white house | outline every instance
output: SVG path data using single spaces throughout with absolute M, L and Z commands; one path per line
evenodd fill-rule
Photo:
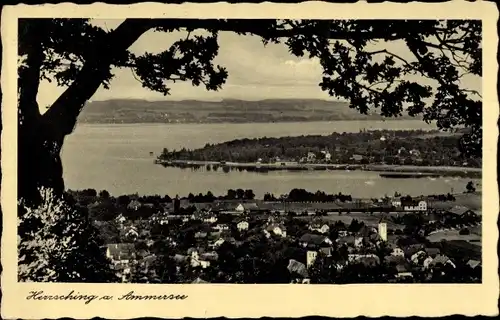
M 243 204 L 240 203 L 235 209 L 236 212 L 243 213 L 245 212 L 245 206 L 244 208 Z
M 217 224 L 217 225 L 213 227 L 216 230 L 221 232 L 224 231 L 229 230 L 229 226 L 226 224 Z
M 266 238 L 270 238 L 271 237 L 271 233 L 265 229 L 264 228 L 263 232 Z
M 200 261 L 200 256 L 198 250 L 194 249 L 195 250 L 191 250 L 190 260 L 192 268 L 193 267 L 202 266 L 200 267 L 205 268 L 209 266 L 210 264 L 210 262 L 204 261 Z
M 308 152 L 307 157 L 307 161 L 310 162 L 314 161 L 316 159 L 316 155 L 312 152 Z
M 331 161 L 331 156 L 330 152 L 327 151 L 325 154 L 325 160 L 327 161 Z
M 271 224 L 266 229 L 269 233 L 273 233 L 274 234 L 282 237 L 286 237 L 286 229 L 283 225 Z
M 402 203 L 401 204 L 401 200 L 397 199 L 395 199 L 391 201 L 392 206 L 396 207 L 397 208 L 401 207 Z
M 405 205 L 404 208 L 405 211 L 427 211 L 427 202 L 423 200 L 421 200 L 415 205 Z
M 214 215 L 211 215 L 206 217 L 202 220 L 205 222 L 208 223 L 214 223 L 218 220 L 217 219 Z
M 409 151 L 410 155 L 412 155 L 416 157 L 419 157 L 421 154 L 419 150 L 413 149 Z
M 132 227 L 129 228 L 125 234 L 125 237 L 132 238 L 136 238 L 140 235 L 139 234 L 136 229 L 136 228 L 132 226 Z
M 427 256 L 426 255 L 425 251 L 423 251 L 421 250 L 412 255 L 410 259 L 414 264 L 419 264 L 419 263 L 423 257 Z M 432 261 L 432 257 L 431 260 L 428 262 Z
M 123 224 L 127 219 L 121 214 L 119 214 L 115 219 L 115 221 L 119 223 L 119 224 Z
M 338 232 L 338 236 L 341 237 L 346 237 L 348 233 L 348 231 L 346 230 L 339 230 Z
M 309 228 L 312 231 L 316 231 L 320 233 L 328 233 L 330 229 L 330 227 L 326 224 L 322 224 L 315 223 L 310 225 Z
M 434 266 L 438 264 L 446 265 L 450 265 L 454 268 L 456 268 L 456 265 L 446 256 L 442 255 L 438 255 L 431 261 L 429 266 Z
M 363 237 L 356 237 L 354 241 L 354 246 L 358 248 L 362 247 L 363 245 Z
M 327 162 L 331 160 L 331 155 L 329 151 L 325 150 L 320 152 L 323 154 L 325 161 L 327 161 Z
M 248 230 L 249 226 L 249 223 L 246 221 L 241 221 L 237 224 L 237 228 L 239 231 Z
M 310 268 L 314 263 L 317 257 L 318 253 L 317 251 L 307 251 L 306 266 L 308 268 Z
M 137 200 L 133 200 L 127 205 L 128 209 L 133 210 L 137 210 L 142 207 L 142 203 Z
M 221 238 L 217 239 L 212 245 L 215 249 L 216 248 L 222 245 L 225 241 L 223 238 Z
M 399 256 L 404 257 L 405 253 L 404 252 L 401 248 L 397 247 L 393 249 L 391 253 L 392 256 Z

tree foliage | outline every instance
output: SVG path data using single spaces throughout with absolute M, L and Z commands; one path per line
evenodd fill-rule
M 101 243 L 98 232 L 89 222 L 85 212 L 69 205 L 66 201 L 58 197 L 52 190 L 43 188 L 40 191 L 42 204 L 36 208 L 26 207 L 23 201 L 20 202 L 21 214 L 18 220 L 18 276 L 20 281 L 49 282 L 113 282 L 115 279 L 109 263 L 100 247 Z
M 285 44 L 292 55 L 319 59 L 324 72 L 320 87 L 332 96 L 350 101 L 351 107 L 365 113 L 374 108 L 387 117 L 402 115 L 406 106 L 410 115 L 423 114 L 426 121 L 436 120 L 438 127 L 445 130 L 460 126 L 470 127 L 471 131 L 463 136 L 462 145 L 464 151 L 481 152 L 481 94 L 463 87 L 461 81 L 466 74 L 481 76 L 481 21 L 463 20 L 280 20 L 243 20 L 163 19 L 127 19 L 115 29 L 107 31 L 84 19 L 22 19 L 20 23 L 19 54 L 26 57 L 26 63 L 20 67 L 20 78 L 28 80 L 31 72 L 40 79 L 55 79 L 58 84 L 69 87 L 50 107 L 46 117 L 64 126 L 65 134 L 70 133 L 76 123 L 76 117 L 85 103 L 101 85 L 107 89 L 113 76 L 113 67 L 132 69 L 145 88 L 167 95 L 171 93 L 169 84 L 176 81 L 190 81 L 194 86 L 204 85 L 207 90 L 219 90 L 229 76 L 224 66 L 214 66 L 213 61 L 219 51 L 218 34 L 223 31 L 259 36 L 265 44 L 271 42 Z M 143 34 L 149 30 L 164 32 L 184 31 L 186 36 L 174 42 L 165 52 L 136 55 L 127 49 Z M 396 44 L 406 48 L 409 54 L 404 56 L 388 49 L 372 50 L 375 44 L 384 42 Z M 422 77 L 430 80 L 431 85 L 422 84 Z M 21 113 L 28 111 L 21 107 Z

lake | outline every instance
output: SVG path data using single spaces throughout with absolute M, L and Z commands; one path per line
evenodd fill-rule
M 363 129 L 370 130 L 382 129 L 393 130 L 418 129 L 431 130 L 436 128 L 419 120 L 394 121 L 346 121 L 295 123 L 210 124 L 78 124 L 75 132 L 66 138 L 62 154 L 66 187 L 73 190 L 78 189 L 93 188 L 97 190 L 108 190 L 112 195 L 131 194 L 167 194 L 171 196 L 212 191 L 215 195 L 226 194 L 227 189 L 235 188 L 252 189 L 259 198 L 268 191 L 277 195 L 289 192 L 292 188 L 302 188 L 312 191 L 321 190 L 330 193 L 342 192 L 357 197 L 374 197 L 388 195 L 393 195 L 395 191 L 405 194 L 415 195 L 464 191 L 466 183 L 471 179 L 446 178 L 392 179 L 380 178 L 377 172 L 347 171 L 314 171 L 296 172 L 278 171 L 266 173 L 259 173 L 232 171 L 228 173 L 189 169 L 165 168 L 152 162 L 163 148 L 173 149 L 202 147 L 207 143 L 216 143 L 234 139 L 247 138 L 311 135 L 315 134 L 326 135 L 336 132 L 358 132 Z

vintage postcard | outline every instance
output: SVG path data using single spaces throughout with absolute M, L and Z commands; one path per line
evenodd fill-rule
M 498 121 L 496 7 L 490 3 L 451 2 L 436 4 L 332 4 L 309 2 L 302 4 L 203 4 L 77 5 L 9 6 L 2 11 L 2 189 L 2 318 L 101 317 L 119 319 L 152 316 L 170 318 L 331 316 L 335 317 L 497 315 L 499 291 L 496 223 L 499 209 L 496 163 Z

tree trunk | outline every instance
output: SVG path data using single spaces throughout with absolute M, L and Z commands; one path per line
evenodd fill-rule
M 71 134 L 76 124 L 78 115 L 89 98 L 95 93 L 102 83 L 110 69 L 114 55 L 121 53 L 131 45 L 145 32 L 153 26 L 151 20 L 133 19 L 127 19 L 117 28 L 109 33 L 103 43 L 96 44 L 95 50 L 101 54 L 87 60 L 75 79 L 64 92 L 50 107 L 44 114 L 40 114 L 37 98 L 38 89 L 40 81 L 40 72 L 44 59 L 43 40 L 46 36 L 39 24 L 39 20 L 33 19 L 20 23 L 19 36 L 22 52 L 27 55 L 25 67 L 19 67 L 19 114 L 18 137 L 18 198 L 22 198 L 29 203 L 36 205 L 39 200 L 39 193 L 38 188 L 43 187 L 52 188 L 57 195 L 64 192 L 63 170 L 60 154 L 65 137 Z
M 63 171 L 60 155 L 62 145 L 63 137 L 53 135 L 51 130 L 47 130 L 40 122 L 32 125 L 28 128 L 19 127 L 18 136 L 18 198 L 22 198 L 29 202 L 37 202 L 39 193 L 38 188 L 42 187 L 53 188 L 56 194 L 62 194 L 64 190 Z

